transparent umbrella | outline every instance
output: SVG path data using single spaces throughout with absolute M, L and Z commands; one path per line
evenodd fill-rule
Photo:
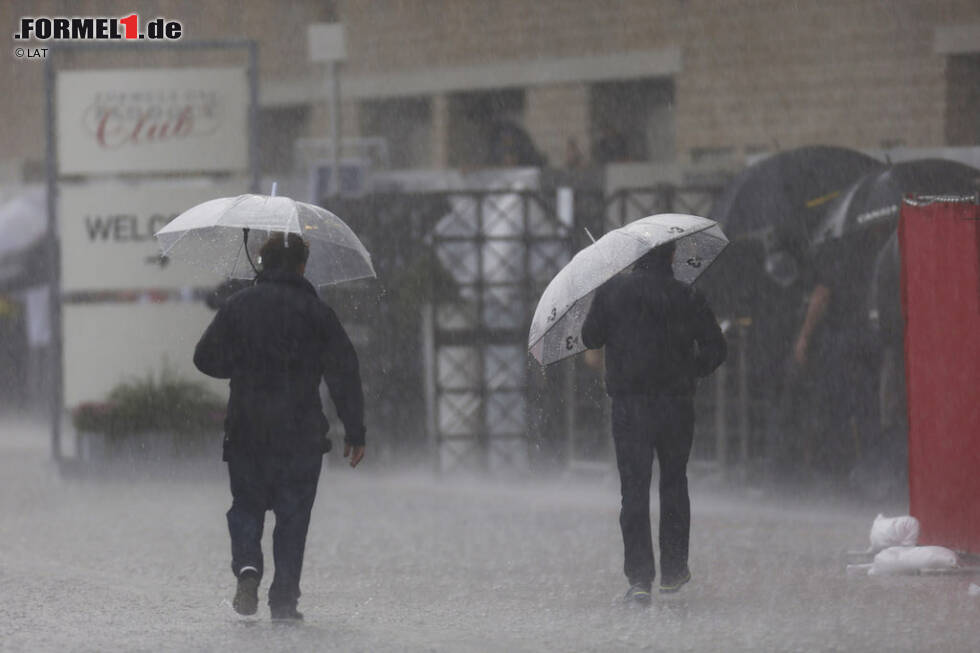
M 367 250 L 351 229 L 337 216 L 321 207 L 276 195 L 272 195 L 249 194 L 210 200 L 188 209 L 155 234 L 163 256 L 206 266 L 230 278 L 250 279 L 255 275 L 254 258 L 250 250 L 255 248 L 257 239 L 249 246 L 249 234 L 264 236 L 272 232 L 300 234 L 311 245 L 305 276 L 315 285 L 320 286 L 376 276 Z
M 596 242 L 580 251 L 551 281 L 540 299 L 531 324 L 528 343 L 529 351 L 544 366 L 585 350 L 580 337 L 581 329 L 597 289 L 608 280 L 634 263 L 654 247 L 676 240 L 676 249 L 673 267 L 675 278 L 691 284 L 715 259 L 728 244 L 728 240 L 716 222 L 702 217 L 683 214 L 659 214 L 640 219 L 606 234 Z

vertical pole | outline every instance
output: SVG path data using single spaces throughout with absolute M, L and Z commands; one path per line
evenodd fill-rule
M 427 440 L 430 451 L 434 452 L 434 471 L 438 474 L 441 470 L 441 459 L 440 442 L 437 431 L 438 427 L 438 414 L 436 382 L 436 367 L 434 337 L 435 321 L 434 317 L 435 309 L 433 303 L 426 303 L 422 308 L 422 315 L 421 334 L 423 346 L 423 365 L 426 417 Z
M 248 41 L 248 61 L 249 107 L 248 113 L 249 127 L 249 160 L 251 193 L 260 193 L 260 173 L 258 143 L 258 111 L 259 101 L 258 78 L 258 44 L 254 41 Z
M 576 395 L 578 356 L 569 359 L 563 366 L 563 373 L 564 425 L 566 433 L 566 466 L 570 467 L 577 455 L 576 446 L 577 442 L 576 421 L 577 412 Z M 573 245 L 575 236 L 580 233 L 575 227 L 579 216 L 575 210 L 576 197 L 573 188 L 559 188 L 557 192 L 556 201 L 559 222 L 566 226 L 566 235 L 561 240 L 568 248 L 570 256 L 575 254 Z
M 49 305 L 51 328 L 51 340 L 49 344 L 51 396 L 50 412 L 52 457 L 57 462 L 62 461 L 62 420 L 64 387 L 63 378 L 63 334 L 61 296 L 60 257 L 56 210 L 57 202 L 57 179 L 55 105 L 55 74 L 52 62 L 54 54 L 53 48 L 44 64 L 45 86 L 46 152 L 46 166 L 48 229 L 47 261 L 49 286 Z
M 530 199 L 528 191 L 523 191 L 521 195 L 522 201 L 521 231 L 522 259 L 522 265 L 521 278 L 518 282 L 521 292 L 522 313 L 529 318 L 531 314 L 532 286 L 534 279 L 532 271 L 532 251 L 533 241 L 531 237 L 531 228 L 529 216 L 530 210 Z M 525 352 L 524 364 L 521 369 L 522 378 L 520 385 L 524 400 L 524 439 L 528 468 L 534 463 L 529 428 L 534 421 L 533 416 L 533 410 L 540 410 L 540 406 L 535 409 L 530 408 L 534 400 L 531 396 L 532 391 L 531 369 Z M 536 200 L 539 204 L 542 211 L 548 210 L 536 195 Z M 527 333 L 530 324 L 523 323 L 523 332 Z
M 489 471 L 491 460 L 490 442 L 487 421 L 487 406 L 489 399 L 489 391 L 486 380 L 486 345 L 487 331 L 484 308 L 487 297 L 487 288 L 485 276 L 485 248 L 489 244 L 485 229 L 485 206 L 487 202 L 487 194 L 481 192 L 473 195 L 477 201 L 477 227 L 476 232 L 477 254 L 476 294 L 477 308 L 477 317 L 474 332 L 476 336 L 474 340 L 474 348 L 477 353 L 477 385 L 475 389 L 479 394 L 477 428 L 476 439 L 481 451 L 483 471 Z
M 330 122 L 331 132 L 332 166 L 328 195 L 332 197 L 340 195 L 341 128 L 339 63 L 331 60 L 330 65 L 331 88 L 330 99 Z
M 565 413 L 565 424 L 567 436 L 566 452 L 567 460 L 566 466 L 570 467 L 577 457 L 577 452 L 575 396 L 576 382 L 576 369 L 578 357 L 572 357 L 561 363 L 563 370 L 563 389 Z
M 727 476 L 728 441 L 727 424 L 727 374 L 728 364 L 719 367 L 715 372 L 715 424 L 716 446 L 716 458 L 722 477 Z
M 739 342 L 738 355 L 738 394 L 739 398 L 738 415 L 740 443 L 740 463 L 743 467 L 743 473 L 748 462 L 749 416 L 749 404 L 747 362 L 747 349 L 748 325 L 739 320 L 738 337 Z

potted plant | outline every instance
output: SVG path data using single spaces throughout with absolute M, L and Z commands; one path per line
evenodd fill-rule
M 128 380 L 114 387 L 103 402 L 82 403 L 72 411 L 73 425 L 78 433 L 81 447 L 92 458 L 102 453 L 108 458 L 128 457 L 143 459 L 160 457 L 179 458 L 193 456 L 220 445 L 220 433 L 225 413 L 225 403 L 202 383 L 183 379 L 165 369 L 160 375 Z

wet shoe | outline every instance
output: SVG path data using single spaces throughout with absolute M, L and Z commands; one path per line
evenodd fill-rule
M 246 616 L 253 615 L 257 612 L 258 602 L 258 588 L 260 580 L 257 571 L 250 569 L 244 570 L 239 574 L 236 593 L 232 604 L 234 609 L 238 614 Z
M 644 605 L 649 605 L 651 601 L 651 587 L 649 584 L 645 585 L 641 584 L 634 584 L 629 587 L 623 599 L 625 603 Z
M 674 593 L 680 590 L 681 587 L 690 581 L 692 577 L 689 569 L 685 569 L 681 576 L 674 579 L 663 579 L 659 589 L 660 593 L 665 594 Z
M 270 606 L 271 619 L 279 621 L 302 621 L 304 617 L 302 613 L 297 610 L 295 606 Z

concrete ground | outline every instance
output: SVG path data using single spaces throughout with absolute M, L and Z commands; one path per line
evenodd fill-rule
M 176 471 L 117 469 L 99 478 L 65 478 L 49 460 L 44 431 L 37 426 L 0 420 L 0 651 L 455 651 L 975 651 L 980 641 L 980 597 L 968 596 L 968 586 L 979 579 L 962 576 L 871 577 L 845 573 L 843 551 L 865 548 L 874 514 L 902 507 L 869 505 L 849 500 L 752 489 L 693 473 L 692 583 L 675 596 L 655 598 L 649 610 L 620 604 L 625 586 L 618 521 L 618 487 L 614 477 L 540 480 L 435 479 L 424 474 L 347 468 L 334 452 L 323 475 L 308 541 L 301 605 L 307 620 L 299 625 L 270 623 L 264 601 L 257 618 L 240 618 L 229 607 L 233 588 L 224 515 L 230 501 L 223 468 L 215 461 Z M 266 533 L 267 560 L 271 560 L 271 514 Z

